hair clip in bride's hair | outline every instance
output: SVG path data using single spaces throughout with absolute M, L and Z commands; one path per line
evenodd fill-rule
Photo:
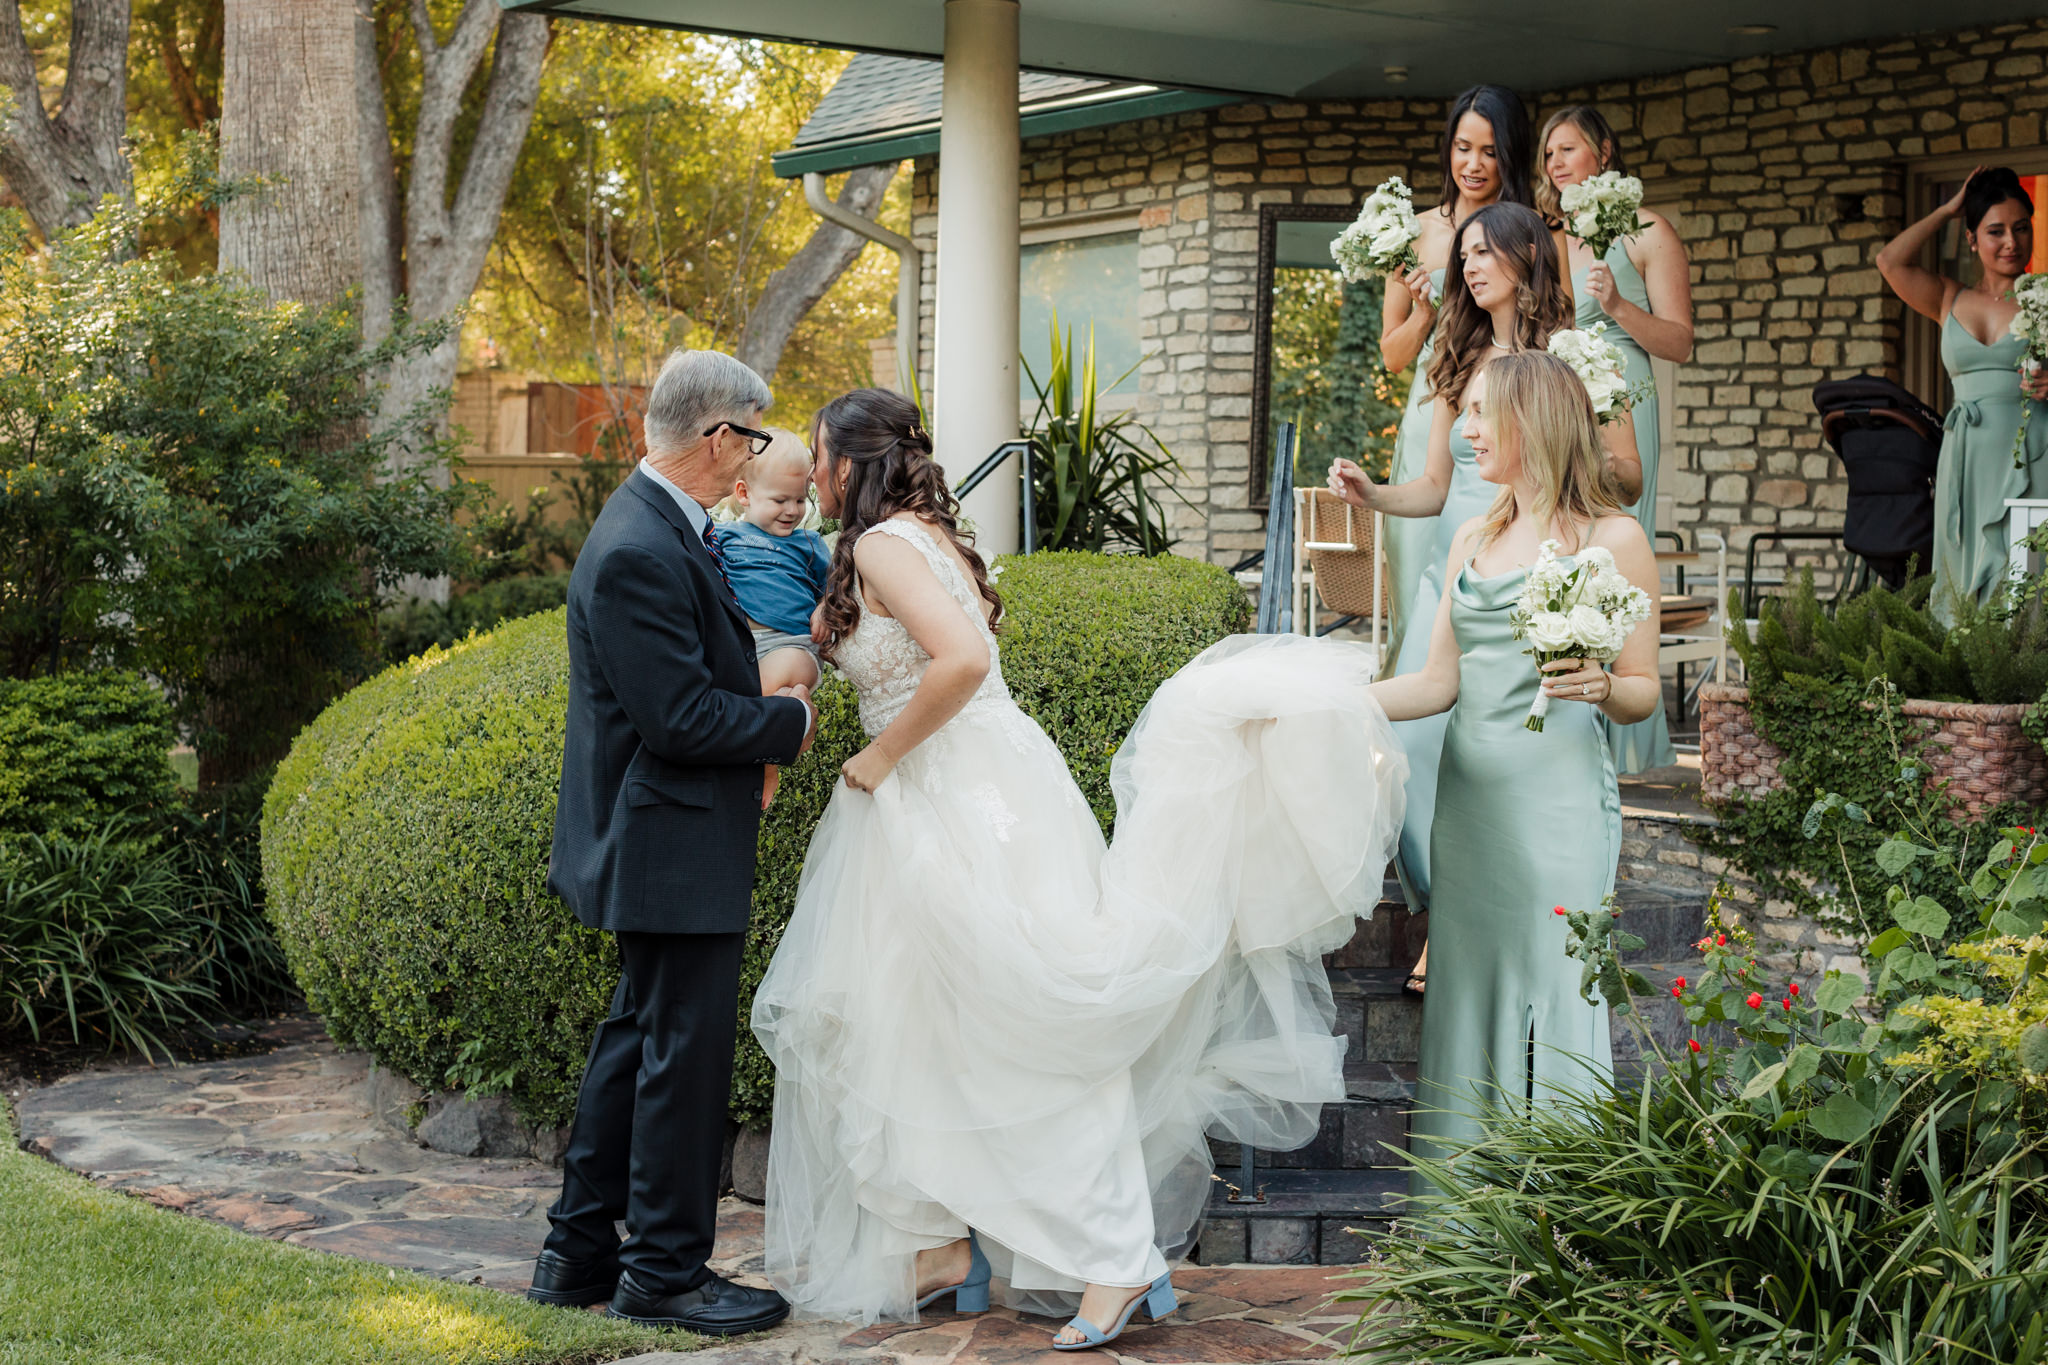
M 912 423 L 908 430 L 907 435 L 910 440 L 921 442 L 928 445 L 932 442 L 929 434 L 921 424 Z

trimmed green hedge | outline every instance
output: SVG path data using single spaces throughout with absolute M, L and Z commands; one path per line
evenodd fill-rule
M 174 742 L 169 706 L 136 672 L 110 671 L 61 674 L 33 679 L 0 679 L 0 834 L 85 836 L 99 830 L 112 815 L 151 815 L 171 803 L 175 781 L 168 757 Z
M 266 798 L 262 845 L 270 911 L 300 987 L 335 1037 L 427 1087 L 507 1090 L 532 1121 L 559 1124 L 570 1114 L 590 1035 L 608 1003 L 617 967 L 610 937 L 583 929 L 544 886 L 560 759 L 568 673 L 561 611 L 509 622 L 493 632 L 392 668 L 339 700 L 300 736 Z M 1224 571 L 1187 560 L 1045 554 L 1005 561 L 1004 671 L 1016 696 L 1058 743 L 1105 826 L 1113 812 L 1107 773 L 1116 746 L 1158 684 L 1209 643 L 1248 626 L 1246 596 Z M 761 832 L 754 921 L 743 982 L 742 1019 L 791 909 L 805 848 L 837 781 L 839 764 L 862 744 L 851 688 L 833 679 L 818 694 L 822 730 L 809 756 L 787 771 Z M 731 1102 L 734 1118 L 765 1122 L 773 1087 L 769 1065 L 744 1029 Z

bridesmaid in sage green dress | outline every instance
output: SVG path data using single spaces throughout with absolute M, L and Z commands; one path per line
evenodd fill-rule
M 1540 734 L 1523 726 L 1539 689 L 1539 671 L 1512 632 L 1510 614 L 1541 543 L 1553 539 L 1578 558 L 1606 553 L 1632 584 L 1655 594 L 1657 565 L 1640 527 L 1616 501 L 1605 473 L 1601 433 L 1582 385 L 1568 367 L 1545 353 L 1525 352 L 1497 357 L 1464 386 L 1462 418 L 1480 473 L 1501 490 L 1492 509 L 1462 526 L 1444 567 L 1450 586 L 1434 624 L 1428 661 L 1422 671 L 1374 684 L 1374 694 L 1395 721 L 1449 710 L 1436 792 L 1431 940 L 1434 958 L 1424 1009 L 1417 1110 L 1411 1121 L 1411 1150 L 1439 1158 L 1479 1135 L 1487 1106 L 1529 1104 L 1560 1091 L 1586 1092 L 1612 1074 L 1606 1010 L 1579 996 L 1580 966 L 1567 956 L 1564 926 L 1552 907 L 1591 908 L 1613 887 L 1621 836 L 1619 793 L 1600 720 L 1638 721 L 1661 703 L 1654 616 L 1637 627 L 1610 669 L 1573 659 L 1547 666 L 1542 687 L 1554 700 Z M 1417 1175 L 1411 1192 L 1426 1192 L 1427 1182 Z
M 1458 527 L 1490 506 L 1497 492 L 1480 474 L 1456 421 L 1456 407 L 1468 378 L 1492 354 L 1542 349 L 1552 332 L 1566 325 L 1572 313 L 1555 245 L 1543 220 L 1527 206 L 1502 202 L 1475 211 L 1459 230 L 1457 252 L 1445 278 L 1442 316 L 1433 342 L 1438 349 L 1427 376 L 1435 395 L 1427 460 L 1419 476 L 1401 483 L 1374 485 L 1351 460 L 1333 462 L 1330 487 L 1357 505 L 1386 513 L 1392 524 L 1413 517 L 1434 529 L 1424 544 L 1433 563 L 1418 575 L 1407 609 L 1414 628 L 1403 634 L 1391 677 L 1420 670 L 1432 644 L 1421 623 L 1434 621 L 1446 582 L 1442 566 Z M 1400 856 L 1405 884 L 1414 901 L 1432 903 L 1435 874 L 1430 831 L 1435 801 L 1438 753 L 1446 724 L 1441 715 L 1426 714 L 1394 725 L 1411 763 L 1406 790 L 1408 818 L 1401 834 Z M 1617 476 L 1632 485 L 1637 465 L 1626 422 L 1603 429 L 1615 443 L 1612 466 Z
M 2011 169 L 1979 167 L 1957 194 L 1885 246 L 1876 264 L 1904 303 L 1940 324 L 1940 355 L 1951 382 L 1953 405 L 1948 413 L 1935 481 L 1934 610 L 1946 620 L 1958 600 L 1988 601 L 2008 575 L 2007 498 L 2048 498 L 2048 414 L 2040 401 L 2048 396 L 2048 373 L 2025 379 L 2018 369 L 2025 347 L 2006 333 L 2017 307 L 2006 295 L 2029 266 L 2034 250 L 2031 200 Z M 1920 265 L 1923 248 L 1950 219 L 1963 219 L 1966 244 L 1981 268 L 1978 283 L 1969 287 Z M 2018 464 L 2012 453 L 2024 409 L 2035 408 Z
M 1660 439 L 1659 402 L 1652 357 L 1680 364 L 1690 355 L 1693 333 L 1689 265 L 1682 241 L 1666 217 L 1646 208 L 1638 214 L 1646 230 L 1612 245 L 1603 260 L 1595 261 L 1586 245 L 1566 235 L 1576 309 L 1574 326 L 1585 331 L 1604 323 L 1604 336 L 1623 352 L 1628 383 L 1641 395 L 1633 411 L 1642 468 L 1642 491 L 1630 509 L 1654 547 Z M 1544 178 L 1538 189 L 1539 206 L 1553 219 L 1561 219 L 1560 191 L 1606 170 L 1627 174 L 1612 128 L 1593 106 L 1575 105 L 1559 110 L 1546 121 L 1541 138 Z M 1608 737 L 1618 771 L 1630 774 L 1676 762 L 1662 705 L 1647 720 L 1628 728 L 1609 724 Z
M 1428 376 L 1433 357 L 1433 336 L 1455 236 L 1473 213 L 1496 203 L 1531 202 L 1532 131 L 1525 106 L 1511 90 L 1479 84 L 1453 99 L 1439 143 L 1442 201 L 1417 215 L 1422 234 L 1415 245 L 1421 264 L 1404 278 L 1387 281 L 1381 340 L 1383 362 L 1390 373 L 1414 368 L 1389 470 L 1389 482 L 1398 486 L 1422 478 L 1430 460 L 1435 405 Z M 1382 521 L 1393 620 L 1381 666 L 1383 677 L 1401 671 L 1407 636 L 1416 635 L 1416 667 L 1425 645 L 1440 581 L 1417 598 L 1443 558 L 1443 517 L 1414 514 Z M 1415 909 L 1427 904 L 1430 882 L 1426 816 L 1403 840 L 1398 868 Z M 1427 813 L 1434 780 L 1434 745 L 1404 738 L 1412 762 L 1407 808 Z

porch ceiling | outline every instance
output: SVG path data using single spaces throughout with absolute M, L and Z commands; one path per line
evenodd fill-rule
M 1953 0 L 1935 7 L 1922 0 L 1573 0 L 1570 4 L 1517 0 L 1021 0 L 1021 66 L 1173 87 L 1285 97 L 1444 96 L 1478 80 L 1536 91 L 1702 66 L 1769 52 L 1791 52 L 1866 39 L 2038 16 L 2040 0 Z M 943 0 L 501 0 L 508 7 L 875 52 L 938 56 L 943 42 Z M 1731 27 L 1772 24 L 1769 33 L 1743 35 Z M 1406 82 L 1389 81 L 1387 67 L 1406 67 Z

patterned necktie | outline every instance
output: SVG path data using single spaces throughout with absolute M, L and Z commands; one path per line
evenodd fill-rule
M 726 587 L 729 594 L 734 592 L 715 534 L 715 526 L 708 525 L 699 539 L 707 551 L 721 581 Z

